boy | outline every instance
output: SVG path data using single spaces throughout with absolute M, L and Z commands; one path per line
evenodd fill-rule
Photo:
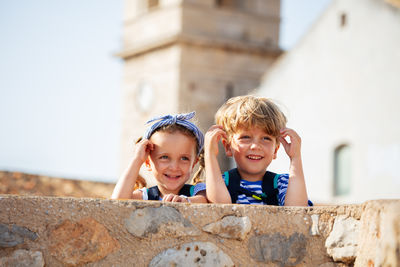
M 215 116 L 217 125 L 212 126 L 205 135 L 205 161 L 207 197 L 210 202 L 215 203 L 264 204 L 286 206 L 302 206 L 313 205 L 308 200 L 302 166 L 301 153 L 301 139 L 294 130 L 286 128 L 286 117 L 272 101 L 266 98 L 253 96 L 240 96 L 229 99 L 217 112 Z M 281 142 L 290 160 L 289 174 L 280 175 L 265 170 L 276 157 Z M 234 158 L 237 168 L 224 173 L 222 179 L 219 165 L 217 160 L 219 140 L 222 140 L 226 155 Z M 285 141 L 288 135 L 290 142 Z

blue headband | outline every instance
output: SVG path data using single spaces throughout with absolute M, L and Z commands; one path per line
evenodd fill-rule
M 156 121 L 154 124 L 147 128 L 144 134 L 144 139 L 149 139 L 152 134 L 159 128 L 166 125 L 178 124 L 186 128 L 192 132 L 195 136 L 197 140 L 198 150 L 199 154 L 203 148 L 204 144 L 204 138 L 203 134 L 199 128 L 189 120 L 193 118 L 195 114 L 195 111 L 186 114 L 166 115 L 153 118 L 146 122 L 146 124 Z

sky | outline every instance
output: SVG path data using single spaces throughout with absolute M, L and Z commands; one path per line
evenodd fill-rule
M 119 159 L 121 120 L 122 60 L 114 55 L 121 50 L 123 0 L 71 0 L 67 1 L 55 0 L 0 0 L 0 171 L 18 171 L 41 175 L 106 182 L 115 182 L 120 172 Z M 286 51 L 294 47 L 329 4 L 332 0 L 282 0 L 280 46 Z

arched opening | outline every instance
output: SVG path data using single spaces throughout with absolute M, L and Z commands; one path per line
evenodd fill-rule
M 351 149 L 349 145 L 340 145 L 335 149 L 334 154 L 334 196 L 342 196 L 349 195 L 351 191 L 351 176 L 352 168 L 351 153 Z

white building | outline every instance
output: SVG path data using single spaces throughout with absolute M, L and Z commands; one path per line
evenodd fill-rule
M 391 198 L 400 198 L 400 137 L 400 1 L 368 0 L 334 0 L 308 33 L 295 48 L 281 56 L 267 73 L 257 93 L 277 100 L 283 107 L 289 121 L 288 126 L 295 129 L 302 136 L 302 152 L 308 192 L 311 199 L 318 203 L 362 202 L 368 199 Z M 278 157 L 271 166 L 272 170 L 287 171 L 289 162 L 281 148 Z

